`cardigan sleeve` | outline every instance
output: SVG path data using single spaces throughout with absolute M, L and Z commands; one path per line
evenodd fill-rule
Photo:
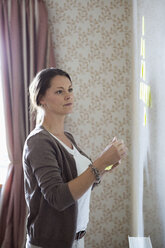
M 68 183 L 64 182 L 61 173 L 61 169 L 57 161 L 56 151 L 53 146 L 50 139 L 45 135 L 35 134 L 37 135 L 31 136 L 27 142 L 26 149 L 25 155 L 26 153 L 25 160 L 27 161 L 27 165 L 31 167 L 31 170 L 35 177 L 40 190 L 44 197 L 47 202 L 58 211 L 62 211 L 70 206 L 76 202 L 73 198 L 68 186 Z

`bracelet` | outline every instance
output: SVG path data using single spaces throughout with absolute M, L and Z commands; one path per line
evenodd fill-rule
M 94 175 L 96 179 L 96 183 L 99 184 L 101 181 L 100 173 L 99 170 L 95 167 L 94 167 L 92 163 L 88 166 L 91 168 L 92 172 Z

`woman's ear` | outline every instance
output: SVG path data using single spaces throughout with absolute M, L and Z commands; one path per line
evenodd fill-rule
M 45 104 L 44 97 L 45 96 L 40 96 L 39 99 L 39 105 L 42 106 Z

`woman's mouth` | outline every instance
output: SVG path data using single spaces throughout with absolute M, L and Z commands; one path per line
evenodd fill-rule
M 71 106 L 73 104 L 71 103 L 67 103 L 67 104 L 62 105 L 64 106 Z

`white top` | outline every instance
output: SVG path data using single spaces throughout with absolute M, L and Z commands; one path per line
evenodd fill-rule
M 77 226 L 76 233 L 80 231 L 86 230 L 89 219 L 90 201 L 91 190 L 92 186 L 83 194 L 83 196 L 82 197 L 78 199 L 78 209 Z M 72 143 L 73 148 L 74 149 L 72 149 L 65 144 L 55 136 L 51 133 L 50 134 L 59 141 L 70 154 L 72 154 L 75 160 L 77 171 L 78 176 L 84 172 L 89 166 L 89 165 L 91 162 L 88 158 L 83 155 L 77 150 L 73 144 Z

